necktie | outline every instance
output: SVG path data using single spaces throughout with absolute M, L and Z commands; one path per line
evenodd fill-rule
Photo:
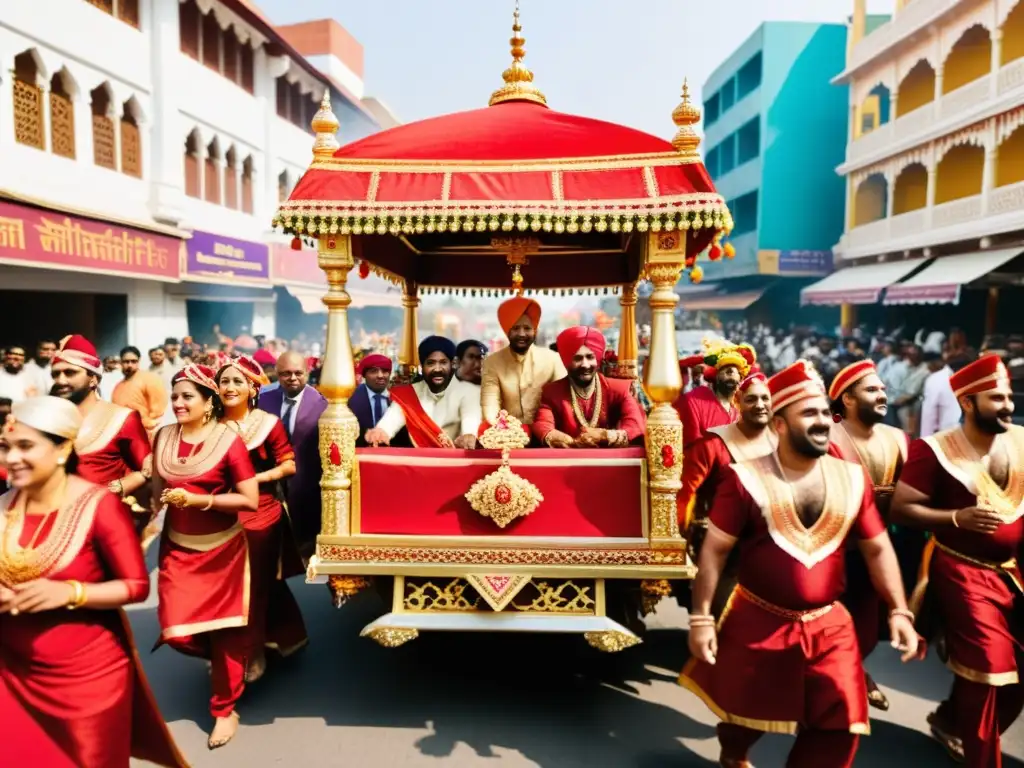
M 373 417 L 373 425 L 376 426 L 383 414 L 383 403 L 382 405 L 383 397 L 379 394 L 374 394 Z
M 286 397 L 284 408 L 281 418 L 288 436 L 290 439 L 292 436 L 292 414 L 296 404 L 295 399 Z

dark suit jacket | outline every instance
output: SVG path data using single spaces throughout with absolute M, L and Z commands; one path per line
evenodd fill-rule
M 359 385 L 348 402 L 348 406 L 357 418 L 359 423 L 359 434 L 356 441 L 357 447 L 367 447 L 363 435 L 373 426 L 371 392 L 364 382 Z M 384 407 L 385 412 L 391 400 L 385 391 L 384 396 L 385 400 Z
M 311 541 L 320 532 L 321 518 L 321 492 L 319 484 L 322 472 L 319 450 L 319 434 L 318 421 L 327 406 L 327 400 L 312 387 L 306 386 L 295 419 L 291 440 L 296 456 L 296 474 L 287 481 L 287 497 L 289 512 L 299 543 Z M 261 394 L 257 405 L 261 409 L 280 418 L 284 401 L 284 389 L 278 388 Z

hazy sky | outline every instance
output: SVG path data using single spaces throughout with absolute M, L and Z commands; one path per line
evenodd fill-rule
M 625 124 L 668 138 L 675 132 L 670 115 L 678 102 L 683 78 L 687 77 L 698 100 L 701 84 L 722 61 L 765 20 L 789 20 L 843 22 L 852 10 L 853 0 L 520 0 L 528 66 L 534 71 L 535 81 L 555 109 Z M 509 41 L 514 0 L 255 0 L 274 23 L 289 23 L 333 16 L 364 45 L 366 94 L 378 97 L 404 122 L 487 105 L 488 96 L 501 84 L 501 72 L 510 63 Z M 891 13 L 894 0 L 868 0 L 869 13 Z

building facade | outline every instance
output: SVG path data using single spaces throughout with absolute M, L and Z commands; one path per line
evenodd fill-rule
M 144 348 L 161 343 L 166 336 L 202 338 L 216 322 L 227 332 L 275 335 L 277 302 L 287 293 L 275 288 L 276 277 L 289 272 L 274 268 L 270 222 L 278 202 L 287 195 L 311 159 L 311 120 L 326 90 L 342 123 L 338 138 L 351 141 L 379 130 L 377 119 L 362 103 L 362 48 L 333 20 L 306 24 L 327 46 L 296 40 L 293 28 L 275 28 L 249 0 L 38 0 L 8 4 L 0 20 L 0 302 L 25 322 L 3 331 L 0 342 L 28 344 L 32 339 L 15 338 L 19 331 L 54 337 L 77 331 L 93 336 L 107 353 L 128 342 Z M 346 37 L 345 46 L 329 45 L 335 37 Z
M 1006 296 L 1024 281 L 1024 265 L 1018 257 L 1024 249 L 1024 48 L 1024 3 L 1019 0 L 898 0 L 892 19 L 870 31 L 863 0 L 855 0 L 847 65 L 835 83 L 849 94 L 847 155 L 838 168 L 846 186 L 845 232 L 836 247 L 838 273 L 804 292 L 805 303 L 844 305 L 843 325 L 851 326 L 861 306 L 860 315 L 877 315 L 881 305 L 895 308 L 889 312 L 915 312 L 914 305 L 962 305 L 965 317 L 984 317 L 985 332 L 992 332 L 1011 313 Z
M 742 309 L 758 300 L 769 286 L 775 304 L 782 305 L 779 296 L 808 281 L 795 279 L 827 273 L 831 267 L 831 250 L 843 227 L 843 183 L 833 172 L 844 153 L 847 96 L 829 83 L 843 69 L 847 29 L 842 25 L 771 21 L 760 26 L 703 84 L 705 162 L 719 192 L 726 198 L 736 224 L 730 239 L 737 252 L 733 260 L 705 264 L 705 281 L 715 284 L 719 290 L 692 300 L 693 309 Z

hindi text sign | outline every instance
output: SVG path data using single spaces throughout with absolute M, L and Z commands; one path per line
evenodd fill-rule
M 251 284 L 269 284 L 270 279 L 269 262 L 269 251 L 266 244 L 250 242 L 196 230 L 186 245 L 187 254 L 184 278 L 230 285 L 244 282 Z

